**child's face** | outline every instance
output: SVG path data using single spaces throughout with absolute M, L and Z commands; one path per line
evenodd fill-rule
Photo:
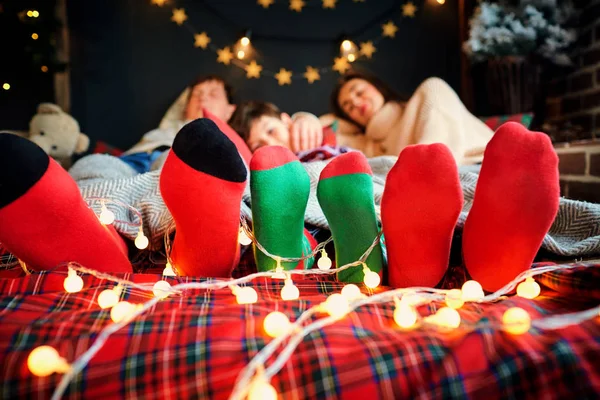
M 235 109 L 235 105 L 229 104 L 226 91 L 223 82 L 215 80 L 208 80 L 197 85 L 192 89 L 185 112 L 185 119 L 189 121 L 202 117 L 202 108 L 206 109 L 224 122 L 227 122 Z
M 264 115 L 252 122 L 247 143 L 251 151 L 254 152 L 259 148 L 265 146 L 277 145 L 290 148 L 290 131 L 291 119 L 289 115 L 285 113 L 282 113 L 280 118 Z
M 338 103 L 344 112 L 355 122 L 362 126 L 366 126 L 370 120 L 383 106 L 385 102 L 383 95 L 371 84 L 367 80 L 356 78 L 345 83 L 341 89 L 338 98 Z

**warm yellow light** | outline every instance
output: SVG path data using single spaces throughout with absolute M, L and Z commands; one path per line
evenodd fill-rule
M 417 313 L 414 308 L 402 302 L 398 302 L 393 314 L 394 321 L 402 328 L 406 329 L 414 326 L 418 318 Z
M 424 297 L 418 294 L 413 292 L 409 292 L 409 293 L 404 294 L 401 299 L 402 302 L 410 306 L 416 307 L 428 301 Z
M 258 297 L 256 291 L 251 287 L 242 287 L 237 289 L 235 293 L 236 297 L 236 300 L 238 304 L 252 304 L 256 302 Z
M 451 289 L 446 293 L 445 300 L 447 306 L 454 309 L 458 309 L 462 307 L 464 305 L 464 301 L 462 299 L 462 291 L 459 289 Z
M 38 18 L 40 14 L 39 13 L 38 11 L 34 10 L 33 12 L 32 10 L 32 15 L 34 18 Z
M 40 36 L 36 33 L 33 33 L 31 36 L 33 40 L 37 40 L 39 37 Z
M 153 287 L 153 293 L 155 297 L 158 297 L 162 299 L 166 298 L 170 295 L 171 291 L 171 285 L 166 281 L 163 280 L 156 282 Z
M 65 278 L 63 286 L 65 290 L 69 293 L 75 293 L 80 291 L 83 287 L 84 283 L 82 278 L 77 275 L 76 271 L 69 269 L 67 278 Z
M 29 369 L 33 375 L 41 377 L 48 376 L 56 372 L 61 373 L 68 372 L 69 366 L 65 359 L 58 354 L 57 350 L 50 346 L 44 345 L 36 348 L 30 353 L 27 360 L 27 364 Z
M 243 228 L 241 227 L 240 227 L 238 235 L 238 242 L 242 245 L 246 246 L 252 243 L 252 241 L 245 232 Z
M 266 334 L 274 338 L 284 334 L 290 329 L 291 323 L 286 315 L 277 311 L 275 311 L 268 314 L 265 318 L 263 324 Z
M 248 37 L 245 37 L 241 38 L 240 42 L 242 46 L 248 46 L 250 43 L 250 39 Z
M 113 306 L 110 312 L 110 316 L 113 322 L 117 323 L 127 319 L 130 319 L 132 315 L 136 310 L 136 305 L 126 301 L 121 301 L 114 306 Z
M 107 207 L 103 204 L 102 203 L 101 212 L 99 218 L 100 222 L 105 225 L 108 225 L 113 223 L 115 219 L 115 216 L 113 212 L 107 209 Z
M 117 290 L 118 286 L 113 287 L 115 288 L 110 289 L 106 289 L 99 294 L 97 301 L 99 305 L 102 309 L 110 308 L 116 305 L 119 301 L 120 293 L 120 289 Z
M 264 380 L 262 379 L 253 382 L 250 386 L 248 396 L 248 400 L 277 400 L 277 393 L 274 387 Z
M 10 85 L 9 83 L 4 83 L 2 87 L 3 87 L 4 90 L 9 90 L 11 86 Z
M 272 276 L 273 279 L 286 279 L 287 277 L 281 264 L 281 258 L 279 257 L 275 257 L 276 262 L 276 266 L 274 274 Z
M 503 315 L 502 320 L 504 328 L 507 332 L 511 333 L 516 335 L 526 333 L 530 329 L 531 323 L 531 319 L 527 311 L 521 308 L 517 307 L 513 307 L 508 309 Z
M 348 54 L 347 58 L 349 62 L 354 62 L 356 60 L 356 56 L 355 55 L 351 53 L 352 54 Z
M 441 327 L 448 328 L 457 328 L 460 324 L 461 320 L 460 315 L 456 310 L 448 307 L 442 307 L 437 311 L 435 315 L 427 317 L 428 321 L 437 325 Z
M 342 46 L 342 50 L 347 51 L 351 50 L 352 46 L 352 42 L 349 40 L 344 40 L 342 43 L 341 48 Z
M 320 270 L 328 270 L 330 269 L 332 265 L 332 261 L 331 260 L 324 249 L 322 249 L 321 252 L 321 256 L 318 261 L 317 265 Z
M 338 319 L 343 317 L 347 314 L 349 310 L 349 306 L 347 298 L 341 294 L 335 293 L 330 295 L 322 305 L 325 311 L 331 316 Z
M 286 279 L 284 286 L 281 291 L 281 298 L 284 300 L 295 300 L 299 298 L 299 290 L 293 283 L 291 279 Z
M 445 0 L 437 0 L 437 2 L 441 5 L 443 5 L 445 2 Z
M 245 52 L 243 50 L 239 50 L 237 53 L 237 58 L 239 59 L 243 59 L 245 56 Z
M 32 17 L 33 15 L 33 13 L 30 9 L 28 12 L 27 10 L 27 15 L 28 17 Z
M 381 279 L 379 275 L 375 272 L 369 270 L 365 273 L 364 280 L 364 285 L 372 289 L 377 287 L 380 283 Z
M 541 290 L 539 285 L 533 278 L 529 277 L 525 281 L 520 283 L 517 287 L 516 291 L 518 296 L 529 299 L 534 299 L 539 295 Z
M 176 276 L 175 272 L 173 269 L 171 264 L 167 260 L 167 262 L 164 269 L 163 270 L 162 275 L 165 276 Z
M 347 284 L 342 288 L 341 293 L 348 301 L 361 297 L 362 294 L 359 287 L 357 285 L 353 284 Z
M 48 67 L 44 65 L 41 67 L 41 71 L 45 73 L 46 72 L 48 72 Z
M 484 293 L 482 287 L 478 282 L 473 280 L 469 280 L 463 284 L 461 289 L 462 295 L 462 301 L 471 301 L 478 300 L 484 297 Z
M 136 247 L 139 249 L 144 249 L 149 246 L 149 241 L 147 237 L 146 237 L 141 229 L 140 230 L 134 242 Z

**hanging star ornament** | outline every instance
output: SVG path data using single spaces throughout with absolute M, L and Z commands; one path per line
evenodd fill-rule
M 156 5 L 160 7 L 161 7 L 169 0 L 152 0 L 152 4 Z
M 195 41 L 194 47 L 201 47 L 202 49 L 206 49 L 208 45 L 211 41 L 210 37 L 205 33 L 207 32 L 202 32 L 202 33 L 194 35 Z
M 350 68 L 350 65 L 347 58 L 345 57 L 339 57 L 335 58 L 334 63 L 333 70 L 337 71 L 341 74 L 344 74 L 345 71 Z
M 247 74 L 247 78 L 259 78 L 260 76 L 260 72 L 262 71 L 263 67 L 257 64 L 255 60 L 252 60 L 250 64 L 249 64 L 245 67 Z
M 360 54 L 365 56 L 370 59 L 371 59 L 374 52 L 376 52 L 376 49 L 373 44 L 372 41 L 367 41 L 369 42 L 364 42 L 360 43 Z
M 181 26 L 186 19 L 188 18 L 183 8 L 179 9 L 173 9 L 173 15 L 171 18 L 171 20 Z
M 275 73 L 275 77 L 278 81 L 279 86 L 287 85 L 285 84 L 291 85 L 291 80 L 292 72 L 287 70 L 284 68 L 280 68 L 279 72 L 276 75 Z
M 415 14 L 417 10 L 417 8 L 412 2 L 408 2 L 402 6 L 402 12 L 403 16 L 408 17 L 415 17 Z
M 270 5 L 274 3 L 274 0 L 257 0 L 257 3 L 263 7 L 264 8 L 269 8 Z
M 320 79 L 320 75 L 317 69 L 310 66 L 307 66 L 306 72 L 303 75 L 308 81 L 311 85 L 315 81 Z
M 383 32 L 383 36 L 391 37 L 391 38 L 395 37 L 395 35 L 398 29 L 396 25 L 395 25 L 393 21 L 388 21 L 386 24 L 382 25 Z
M 218 56 L 217 61 L 226 65 L 229 65 L 233 57 L 233 53 L 231 51 L 230 47 L 226 47 L 222 49 L 218 49 L 217 52 Z
M 289 6 L 290 10 L 296 11 L 297 12 L 301 12 L 303 7 L 305 6 L 305 4 L 304 0 L 290 0 L 290 4 Z
M 322 5 L 324 9 L 334 9 L 336 4 L 336 1 L 338 0 L 322 0 L 323 5 Z

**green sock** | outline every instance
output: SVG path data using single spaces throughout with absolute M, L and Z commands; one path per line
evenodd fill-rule
M 300 257 L 310 253 L 316 244 L 313 238 L 304 228 L 304 216 L 310 190 L 310 179 L 296 156 L 288 149 L 278 146 L 268 146 L 260 149 L 254 154 L 250 164 L 251 175 L 250 182 L 252 202 L 252 211 L 254 235 L 260 244 L 271 254 L 283 257 Z M 254 252 L 258 271 L 268 271 L 276 268 L 277 262 L 255 247 Z M 299 263 L 291 262 L 282 262 L 281 266 L 287 270 L 297 268 L 307 269 L 312 267 L 315 259 L 311 258 Z
M 338 267 L 357 261 L 373 242 L 378 233 L 377 220 L 374 207 L 372 173 L 367 160 L 361 152 L 350 152 L 337 157 L 327 165 L 321 173 L 317 191 L 318 200 L 330 226 L 334 241 L 336 254 L 336 263 Z M 382 275 L 383 265 L 383 259 L 381 247 L 378 243 L 366 260 L 367 268 Z M 362 283 L 364 275 L 362 266 L 357 266 L 338 273 L 338 279 L 343 282 Z

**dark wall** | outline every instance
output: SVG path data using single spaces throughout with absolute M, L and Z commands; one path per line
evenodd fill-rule
M 171 8 L 151 5 L 149 0 L 68 0 L 68 6 L 71 43 L 72 112 L 89 136 L 123 148 L 131 146 L 146 132 L 156 127 L 167 108 L 188 83 L 199 74 L 211 73 L 221 75 L 235 87 L 238 100 L 257 99 L 272 101 L 288 112 L 304 110 L 319 114 L 327 112 L 330 91 L 338 76 L 337 71 L 322 75 L 321 80 L 311 85 L 302 79 L 294 80 L 291 86 L 279 87 L 275 78 L 263 76 L 259 79 L 246 79 L 244 70 L 216 63 L 216 53 L 195 48 L 192 32 L 170 21 Z M 257 5 L 255 0 L 170 0 L 171 4 L 185 8 L 191 24 L 199 31 L 206 31 L 219 48 L 234 43 L 245 27 L 253 30 L 253 45 L 260 51 L 259 64 L 274 71 L 284 66 L 300 77 L 307 65 L 322 66 L 330 65 L 339 48 L 335 41 L 343 34 L 358 33 L 353 39 L 357 42 L 377 38 L 381 32 L 380 24 L 393 17 L 400 28 L 395 39 L 385 39 L 379 42 L 373 60 L 356 63 L 359 67 L 374 73 L 400 92 L 411 93 L 422 80 L 430 76 L 439 76 L 445 79 L 458 91 L 459 85 L 459 53 L 457 8 L 455 0 L 448 0 L 442 7 L 432 0 L 416 3 L 420 8 L 415 19 L 400 18 L 402 1 L 384 0 L 368 0 L 362 3 L 340 0 L 333 11 L 321 8 L 321 1 L 309 0 L 306 8 L 299 14 L 287 9 L 289 1 L 278 0 L 267 11 Z

